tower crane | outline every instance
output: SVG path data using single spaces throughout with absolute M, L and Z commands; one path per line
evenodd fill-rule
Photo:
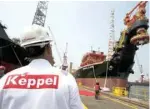
M 48 6 L 48 1 L 39 1 L 37 7 L 34 18 L 32 24 L 36 24 L 44 27 L 45 25 L 46 18 Z M 62 59 L 60 55 L 60 53 L 57 46 L 54 35 L 53 34 L 51 30 L 50 26 L 48 26 L 49 32 L 51 33 L 53 41 L 54 41 L 54 45 L 56 49 L 56 51 L 60 60 L 60 61 L 62 65 Z M 53 57 L 50 58 L 52 58 L 51 63 L 53 66 L 54 62 Z M 65 54 L 64 58 L 66 56 Z M 67 48 L 67 45 L 66 46 Z
M 35 15 L 33 20 L 32 25 L 35 24 L 39 25 L 44 27 L 45 25 L 46 17 L 48 6 L 48 1 L 39 1 L 36 9 Z
M 48 1 L 39 1 L 36 9 L 35 15 L 33 20 L 32 25 L 34 24 L 39 25 L 43 27 L 45 26 L 46 17 L 48 8 Z M 51 53 L 51 60 L 50 61 L 52 62 L 50 62 L 53 66 L 54 64 L 55 63 L 52 55 Z M 51 52 L 52 54 L 52 49 L 51 48 Z
M 110 19 L 111 17 L 110 22 L 110 29 L 109 40 L 108 49 L 107 62 L 106 72 L 106 76 L 103 89 L 105 91 L 109 91 L 109 88 L 106 87 L 107 81 L 107 75 L 109 67 L 109 60 L 111 59 L 114 52 L 113 48 L 114 49 L 115 40 L 115 36 L 114 32 L 115 34 L 114 23 L 114 12 L 116 11 L 112 10 L 111 9 L 111 14 Z
M 108 48 L 108 52 L 107 61 L 108 59 L 109 61 L 112 56 L 114 52 L 113 50 L 115 42 L 115 32 L 114 25 L 115 27 L 114 22 L 114 12 L 116 11 L 112 10 L 111 12 L 110 21 L 110 28 L 109 41 Z

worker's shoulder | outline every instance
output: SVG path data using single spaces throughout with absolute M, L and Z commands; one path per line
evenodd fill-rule
M 66 79 L 66 80 L 68 84 L 68 85 L 75 86 L 76 86 L 76 81 L 73 75 L 69 73 L 67 75 L 66 74 L 64 78 Z
M 29 70 L 28 66 L 25 66 L 18 68 L 11 71 L 6 74 L 6 76 L 12 75 L 15 74 L 21 74 L 25 73 L 25 70 L 26 72 L 28 68 Z
M 48 69 L 54 73 L 59 74 L 61 73 L 61 70 L 58 68 L 54 67 L 51 67 Z
M 26 70 L 26 65 L 25 67 L 21 67 L 11 71 L 5 74 L 0 80 L 0 89 L 2 89 L 2 88 L 5 83 L 5 82 L 10 75 L 21 74 L 24 70 L 25 68 Z
M 72 74 L 68 72 L 67 76 L 68 76 L 69 79 L 74 80 L 75 80 L 75 78 Z

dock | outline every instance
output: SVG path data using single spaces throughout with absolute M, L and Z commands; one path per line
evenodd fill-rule
M 138 101 L 130 99 L 118 97 L 116 97 L 110 94 L 105 93 L 101 93 L 100 95 L 100 99 L 99 100 L 95 100 L 94 96 L 89 94 L 90 95 L 86 94 L 88 95 L 84 94 L 86 95 L 81 95 L 81 98 L 84 105 L 84 109 L 149 109 L 149 107 L 148 102 L 144 102 L 144 101 L 139 103 Z M 80 89 L 79 90 L 85 91 L 92 94 L 93 93 L 95 92 L 92 89 L 82 86 L 78 88 Z

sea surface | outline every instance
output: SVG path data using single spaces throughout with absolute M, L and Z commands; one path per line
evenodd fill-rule
M 141 86 L 140 84 L 140 86 L 136 85 L 134 85 L 130 87 L 129 96 L 129 98 L 134 98 L 141 99 L 147 101 L 149 100 L 149 93 L 150 95 L 149 89 L 149 85 L 145 86 Z

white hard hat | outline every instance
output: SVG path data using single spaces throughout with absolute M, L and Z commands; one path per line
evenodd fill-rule
M 50 36 L 49 35 L 48 30 L 41 26 L 37 25 L 33 25 L 29 27 L 24 30 L 23 34 L 22 34 L 20 39 L 21 43 L 20 43 L 22 47 L 39 46 L 45 45 L 45 44 L 50 42 L 51 40 Z

